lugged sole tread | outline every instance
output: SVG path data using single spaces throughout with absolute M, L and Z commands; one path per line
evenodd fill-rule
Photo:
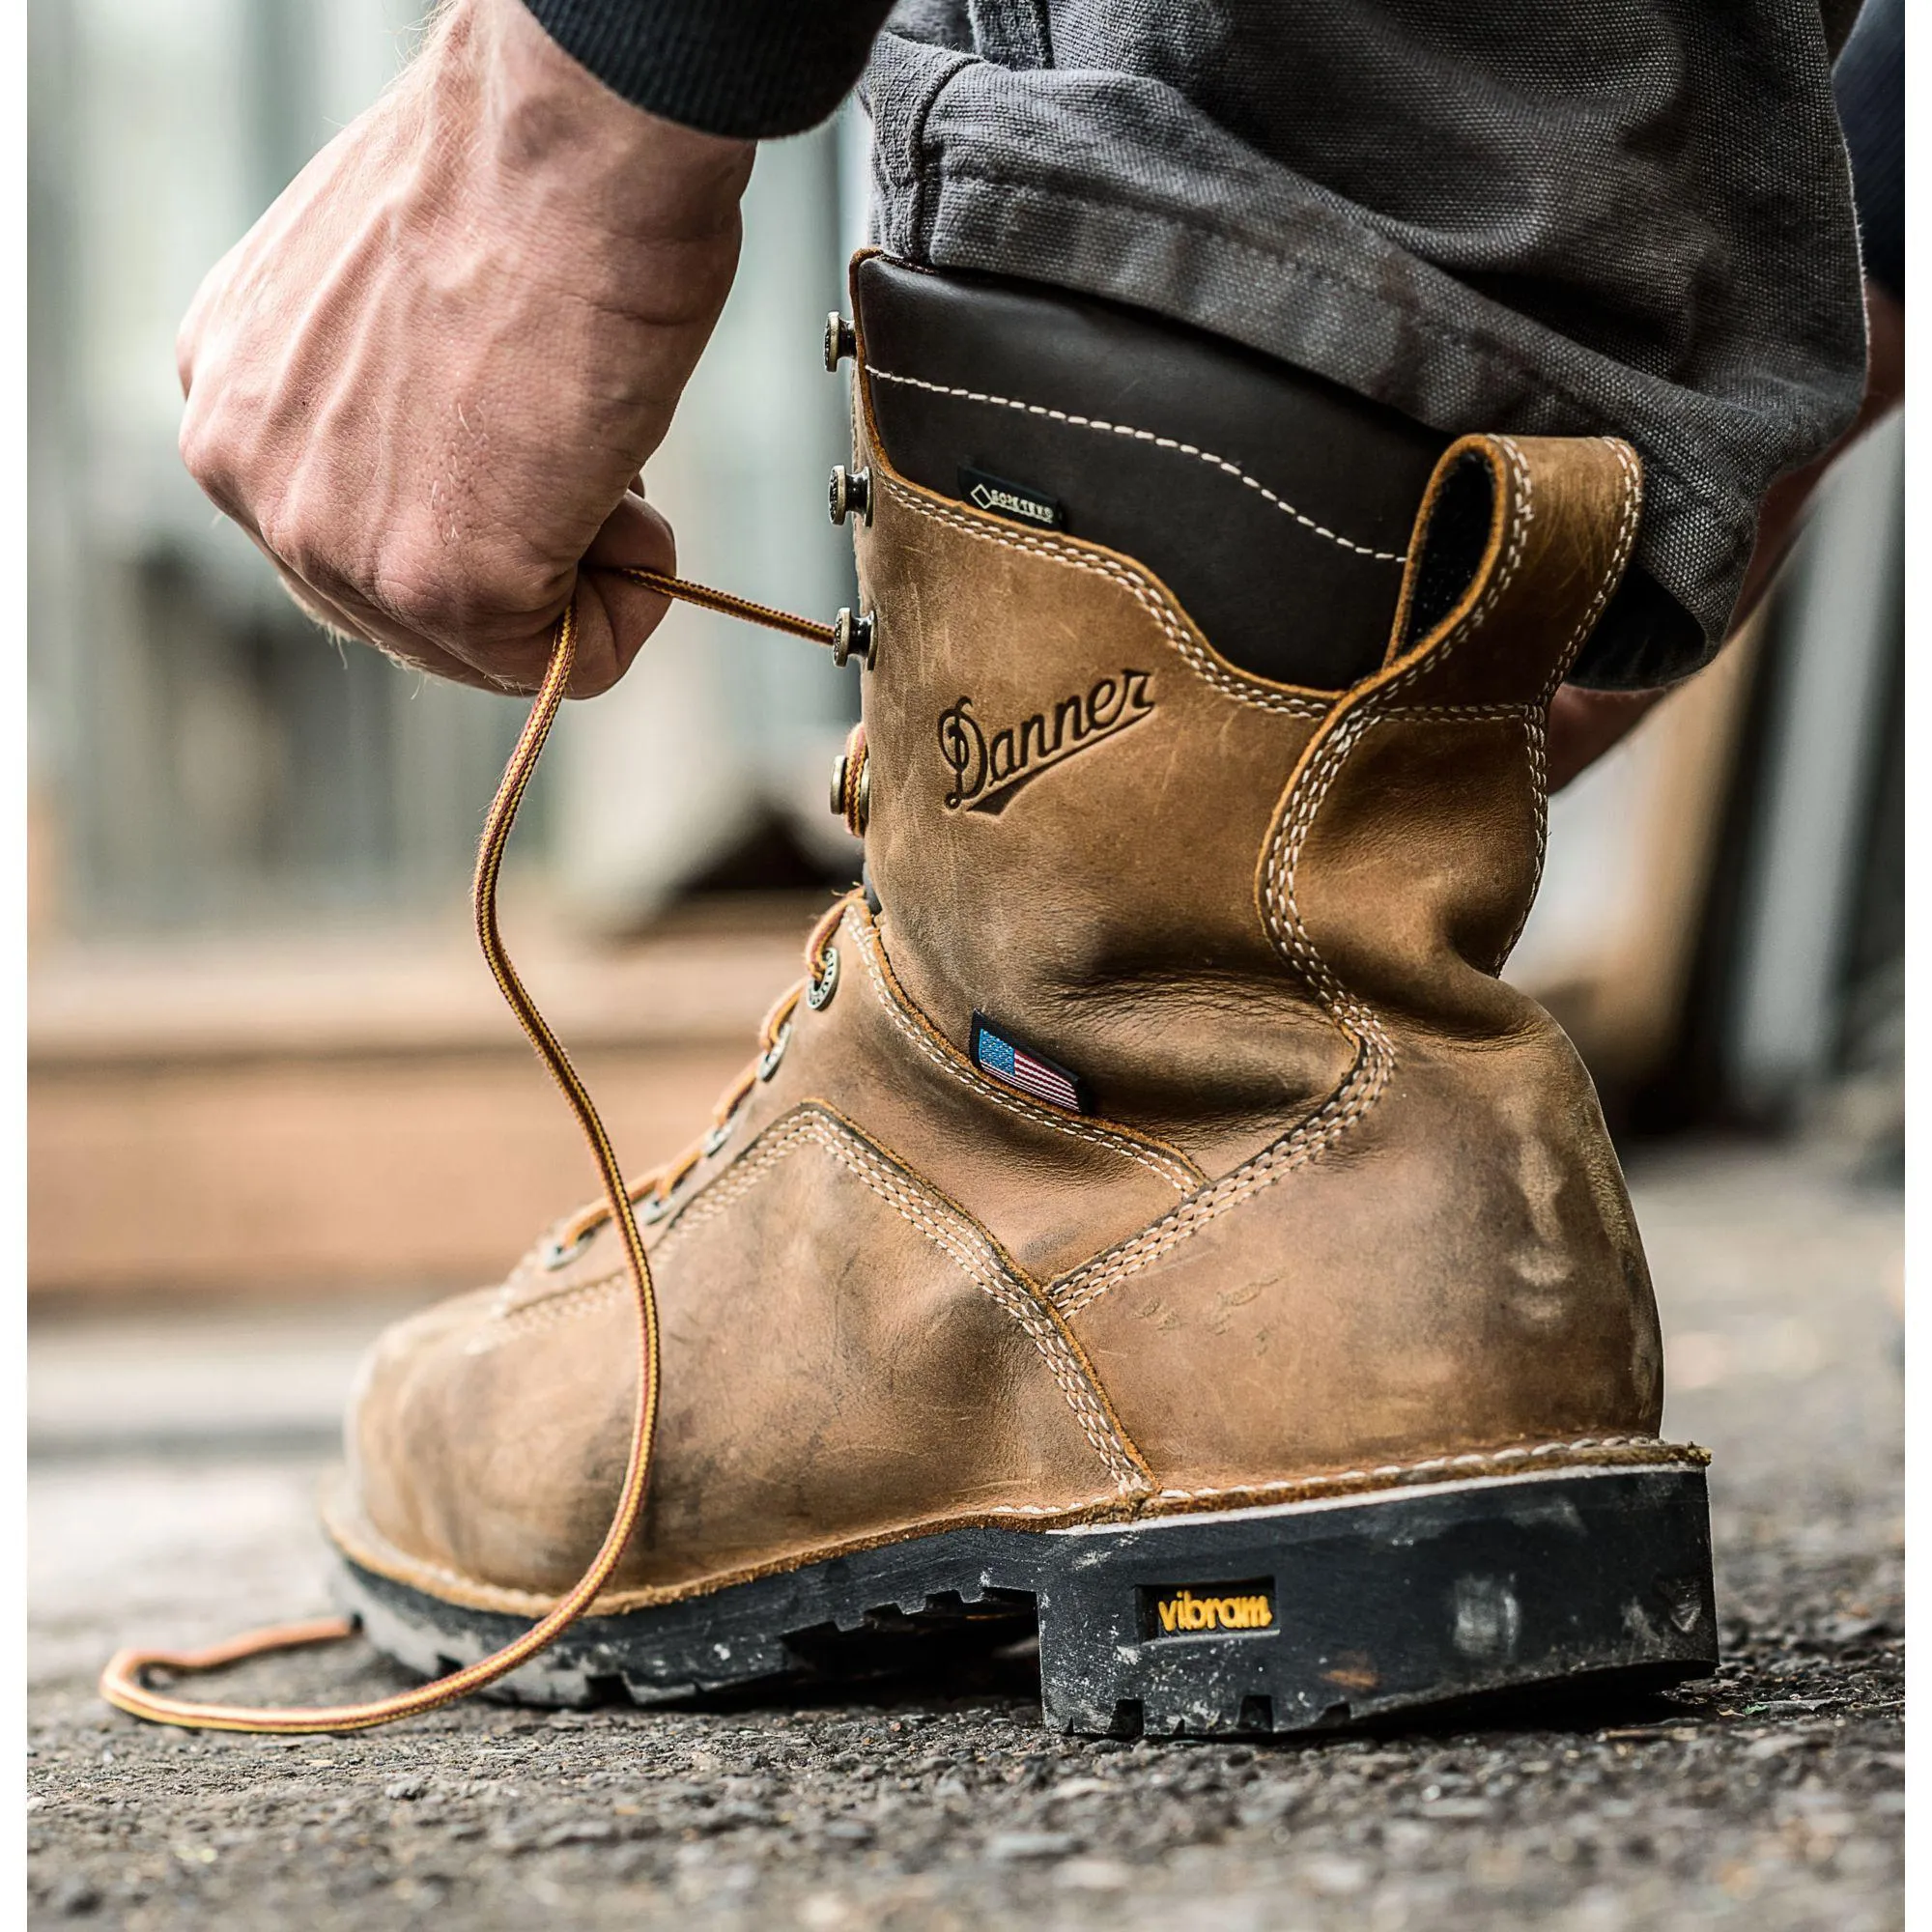
M 1038 1629 L 1043 1713 L 1055 1728 L 1119 1736 L 1294 1733 L 1581 1680 L 1646 1689 L 1711 1670 L 1717 1655 L 1703 1469 L 1666 1463 L 1493 1477 L 1343 1498 L 1045 1531 L 969 1527 L 905 1541 L 652 1608 L 581 1621 L 550 1651 L 497 1687 L 512 1701 L 583 1707 L 620 1693 L 639 1705 L 904 1664 L 948 1644 L 983 1650 Z M 518 1618 L 457 1606 L 343 1560 L 340 1595 L 380 1649 L 427 1676 L 483 1656 L 523 1627 Z

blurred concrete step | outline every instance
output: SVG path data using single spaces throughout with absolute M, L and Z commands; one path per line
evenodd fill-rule
M 109 1456 L 333 1454 L 339 1442 L 344 1406 L 360 1357 L 377 1333 L 412 1304 L 390 1297 L 345 1296 L 333 1301 L 262 1305 L 147 1305 L 135 1310 L 70 1312 L 33 1322 L 28 1339 L 28 1450 L 36 1462 Z
M 29 1028 L 29 1288 L 39 1297 L 206 1291 L 272 1295 L 321 1288 L 468 1285 L 496 1278 L 550 1220 L 593 1195 L 596 1179 L 568 1114 L 460 930 L 417 945 L 337 938 L 320 944 L 204 942 L 68 952 L 33 962 Z M 776 898 L 613 951 L 574 950 L 533 939 L 516 949 L 527 981 L 588 1082 L 629 1171 L 640 1172 L 676 1151 L 704 1122 L 721 1088 L 753 1054 L 760 1016 L 799 971 L 803 936 L 821 902 Z

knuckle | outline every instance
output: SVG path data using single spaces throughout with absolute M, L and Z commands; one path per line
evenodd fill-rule
M 225 440 L 211 420 L 208 412 L 190 407 L 184 414 L 177 443 L 181 459 L 192 477 L 205 488 L 226 475 L 229 466 Z
M 398 544 L 383 557 L 375 591 L 380 605 L 421 635 L 455 640 L 469 636 L 523 630 L 542 593 L 516 559 L 472 546 L 424 541 Z
M 460 552 L 404 537 L 387 543 L 375 560 L 369 591 L 378 606 L 412 631 L 433 638 L 450 635 L 471 621 L 478 594 L 473 580 L 465 572 Z
M 327 569 L 326 546 L 320 543 L 294 492 L 286 490 L 272 505 L 262 505 L 256 521 L 262 541 L 272 556 L 305 582 L 326 589 L 330 575 Z

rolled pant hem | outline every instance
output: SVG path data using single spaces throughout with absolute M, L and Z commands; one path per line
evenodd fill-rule
M 1642 422 L 1564 384 L 1522 348 L 1444 320 L 1444 311 L 1482 299 L 1453 278 L 1411 259 L 1398 259 L 1401 277 L 1432 286 L 1412 291 L 1392 274 L 1374 285 L 1295 254 L 1155 208 L 1012 180 L 951 158 L 917 183 L 917 236 L 888 235 L 897 251 L 930 266 L 1033 277 L 1143 308 L 1151 289 L 1187 292 L 1160 309 L 1336 382 L 1448 435 L 1504 427 L 1524 434 L 1615 434 L 1636 442 L 1647 468 L 1647 510 L 1635 560 L 1696 617 L 1714 655 L 1754 542 L 1755 526 L 1690 480 L 1695 456 L 1669 448 L 1659 422 L 1679 422 L 1693 440 L 1710 407 L 1675 388 L 1642 412 Z M 1395 252 L 1372 235 L 1363 251 L 1384 261 Z M 1640 373 L 1618 367 L 1619 382 L 1644 384 Z M 1323 255 L 1350 239 L 1324 235 Z M 1151 228 L 1171 239 L 1151 250 Z

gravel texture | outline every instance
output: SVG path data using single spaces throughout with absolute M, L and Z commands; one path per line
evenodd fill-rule
M 71 1432 L 32 1475 L 29 1867 L 33 1923 L 376 1931 L 400 1926 L 969 1927 L 1009 1923 L 1178 1928 L 1741 1927 L 1861 1932 L 1903 1924 L 1899 1198 L 1857 1188 L 1796 1153 L 1702 1154 L 1638 1173 L 1636 1192 L 1672 1348 L 1669 1430 L 1711 1446 L 1725 1660 L 1716 1680 L 1612 1707 L 1548 1702 L 1465 1726 L 1265 1745 L 1085 1742 L 1042 1731 L 1024 1649 L 939 1681 L 800 1691 L 701 1710 L 542 1714 L 479 1704 L 361 1738 L 266 1740 L 144 1728 L 94 1701 L 91 1676 L 116 1641 L 197 1639 L 318 1606 L 322 1570 L 309 1507 L 318 1456 L 245 1440 L 133 1457 L 106 1431 L 98 1456 Z M 359 1646 L 261 1663 L 231 1673 L 224 1695 L 279 1700 L 365 1695 L 399 1680 Z

